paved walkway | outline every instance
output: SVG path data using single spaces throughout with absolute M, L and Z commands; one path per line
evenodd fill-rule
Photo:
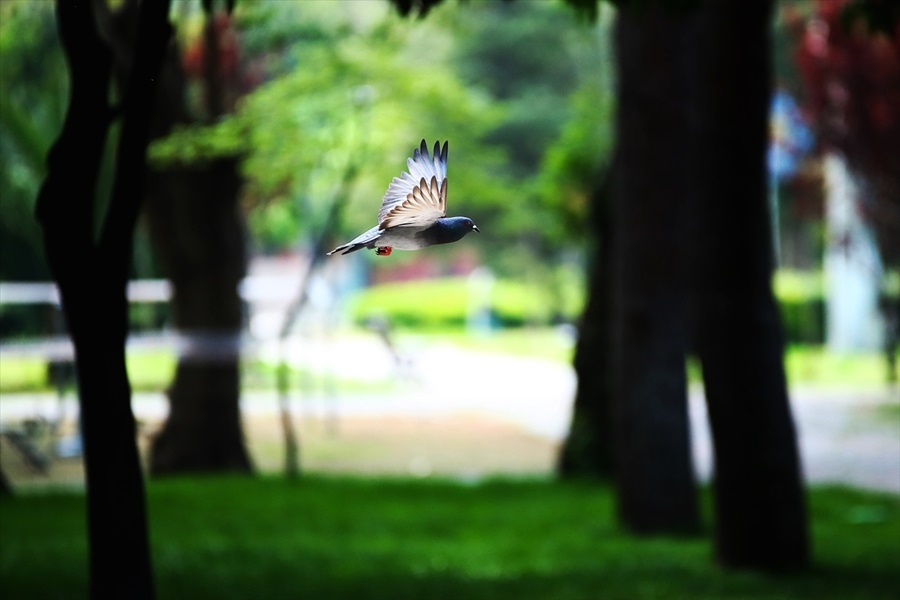
M 304 411 L 315 409 L 333 411 L 341 417 L 426 416 L 437 418 L 442 416 L 475 415 L 514 424 L 534 434 L 556 441 L 563 440 L 569 423 L 575 386 L 574 374 L 568 366 L 544 360 L 478 353 L 440 345 L 404 349 L 412 361 L 398 366 L 377 344 L 362 340 L 356 347 L 324 345 L 302 349 L 307 355 L 293 357 L 326 366 L 339 377 L 378 381 L 398 377 L 398 368 L 405 381 L 396 392 L 335 397 L 318 394 L 299 402 L 297 408 Z M 847 391 L 800 388 L 792 391 L 792 403 L 798 428 L 805 475 L 810 482 L 837 482 L 900 493 L 900 420 L 885 414 L 884 406 L 900 401 L 897 391 L 872 389 Z M 707 480 L 712 466 L 711 442 L 701 390 L 695 390 L 689 395 L 695 463 L 698 474 Z M 58 406 L 53 395 L 6 396 L 0 400 L 0 422 L 11 422 L 40 413 L 52 418 Z M 139 418 L 153 420 L 163 418 L 168 407 L 162 394 L 138 393 L 133 406 Z M 250 392 L 241 401 L 246 415 L 274 413 L 278 404 L 273 392 Z

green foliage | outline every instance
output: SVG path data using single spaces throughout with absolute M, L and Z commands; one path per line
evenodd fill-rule
M 785 353 L 785 369 L 789 384 L 813 384 L 823 386 L 843 386 L 872 387 L 884 385 L 886 374 L 885 357 L 880 353 L 861 354 L 857 353 L 831 353 L 823 346 L 789 345 Z
M 69 82 L 64 58 L 57 36 L 53 2 L 19 1 L 0 3 L 0 145 L 0 280 L 34 281 L 51 279 L 44 258 L 41 230 L 34 216 L 34 204 L 46 171 L 46 155 L 62 126 L 67 106 Z M 115 149 L 119 128 L 117 121 L 112 126 L 103 158 L 96 197 L 96 226 L 99 230 L 112 184 Z M 155 272 L 146 235 L 138 231 L 134 248 L 136 276 L 149 276 Z
M 605 43 L 609 23 L 593 25 L 578 21 L 570 12 L 550 3 L 481 3 L 459 13 L 463 32 L 455 49 L 460 71 L 467 83 L 486 90 L 502 113 L 484 139 L 502 148 L 508 160 L 508 169 L 520 187 L 513 210 L 500 211 L 493 226 L 508 249 L 510 239 L 523 241 L 516 254 L 545 258 L 554 251 L 570 248 L 583 240 L 583 223 L 572 226 L 570 221 L 582 217 L 584 200 L 595 183 L 599 168 L 611 148 L 611 62 Z M 575 177 L 571 177 L 575 163 L 590 163 Z M 524 270 L 522 265 L 505 271 Z
M 0 393 L 6 394 L 49 390 L 51 386 L 47 378 L 47 361 L 43 359 L 31 358 L 14 358 L 8 357 L 3 359 L 0 371 Z
M 54 323 L 54 312 L 58 313 L 58 309 L 46 305 L 30 304 L 0 304 L 0 336 L 7 338 L 21 338 L 36 337 L 51 333 Z
M 803 302 L 822 298 L 824 294 L 824 274 L 820 271 L 800 271 L 780 269 L 775 273 L 773 280 L 773 291 L 780 302 Z
M 822 271 L 800 271 L 781 269 L 775 273 L 773 280 L 773 290 L 778 301 L 786 341 L 792 344 L 815 345 L 825 343 L 826 304 L 824 275 Z M 884 279 L 881 292 L 892 299 L 900 296 L 900 277 L 890 272 Z
M 5 357 L 0 368 L 0 393 L 6 394 L 46 392 L 52 390 L 52 382 L 48 380 L 47 359 L 33 357 Z M 132 389 L 139 391 L 161 391 L 172 381 L 176 365 L 176 357 L 169 352 L 130 353 L 127 358 L 127 368 Z
M 789 343 L 802 344 L 823 344 L 826 338 L 825 327 L 825 302 L 820 298 L 799 301 L 789 300 L 779 302 L 779 308 L 785 340 Z
M 594 21 L 598 18 L 599 10 L 600 0 L 563 0 L 568 5 L 580 16 L 590 21 Z
M 163 166 L 174 163 L 190 164 L 208 161 L 220 158 L 240 155 L 248 147 L 248 141 L 244 138 L 246 134 L 233 119 L 226 119 L 213 126 L 194 124 L 178 127 L 163 140 L 153 143 L 150 149 L 150 159 L 155 166 Z
M 387 598 L 550 599 L 581 598 L 701 600 L 794 598 L 884 600 L 895 598 L 900 582 L 900 507 L 895 496 L 836 488 L 812 489 L 810 499 L 816 566 L 806 573 L 777 577 L 718 568 L 712 563 L 711 530 L 696 538 L 632 537 L 616 525 L 612 490 L 584 482 L 492 480 L 472 485 L 448 481 L 378 480 L 308 476 L 301 481 L 214 477 L 149 481 L 147 489 L 154 568 L 159 597 L 227 600 L 233 598 Z M 0 574 L 6 595 L 12 598 L 87 598 L 87 574 L 83 495 L 57 492 L 0 500 L 4 536 L 0 537 Z
M 555 237 L 569 236 L 579 240 L 584 238 L 592 193 L 599 185 L 612 150 L 612 98 L 607 87 L 601 86 L 599 80 L 586 82 L 570 99 L 573 117 L 569 120 L 558 139 L 551 145 L 544 156 L 538 187 L 541 202 L 551 214 L 559 216 L 547 225 L 555 228 Z
M 456 16 L 466 29 L 459 32 L 456 53 L 460 71 L 465 80 L 486 89 L 493 98 L 503 101 L 523 99 L 544 92 L 557 97 L 573 90 L 577 85 L 578 70 L 567 33 L 572 31 L 572 18 L 566 11 L 544 4 L 482 2 L 465 7 Z M 555 106 L 554 111 L 565 111 L 564 106 Z
M 35 198 L 45 171 L 44 157 L 63 120 L 67 87 L 65 66 L 56 35 L 52 4 L 47 2 L 4 2 L 0 7 L 0 128 L 0 259 L 0 280 L 37 280 L 49 278 L 49 274 L 43 258 L 39 228 L 33 216 Z
M 789 344 L 822 344 L 825 340 L 825 313 L 823 276 L 821 272 L 801 272 L 781 269 L 776 272 L 773 281 L 773 290 L 778 300 L 785 338 Z
M 151 156 L 156 164 L 199 161 L 222 155 L 242 155 L 250 226 L 261 247 L 274 250 L 288 247 L 318 231 L 341 179 L 352 172 L 351 197 L 339 235 L 353 235 L 372 225 L 382 195 L 392 177 L 399 175 L 411 150 L 422 140 L 450 139 L 450 213 L 471 215 L 489 235 L 478 241 L 487 260 L 503 267 L 506 255 L 572 247 L 578 241 L 566 238 L 564 228 L 555 225 L 575 193 L 570 188 L 552 202 L 543 202 L 537 188 L 547 148 L 562 135 L 571 114 L 590 115 L 588 93 L 572 103 L 569 98 L 577 89 L 596 89 L 596 71 L 608 65 L 599 59 L 599 28 L 577 23 L 569 10 L 555 3 L 448 3 L 435 8 L 425 20 L 401 19 L 384 3 L 253 2 L 237 5 L 236 16 L 248 62 L 266 65 L 266 82 L 243 99 L 235 113 L 214 125 L 179 130 L 153 146 Z M 596 141 L 593 157 L 606 153 L 608 137 Z M 566 153 L 573 142 L 563 140 L 556 153 Z M 611 118 L 606 109 L 592 115 L 602 120 Z
M 351 7 L 364 15 L 352 15 L 345 6 L 315 3 L 268 3 L 239 8 L 238 15 L 255 29 L 272 32 L 254 34 L 249 45 L 258 52 L 287 57 L 278 63 L 284 69 L 242 101 L 236 112 L 215 125 L 182 130 L 153 146 L 150 157 L 158 164 L 201 160 L 218 155 L 243 155 L 243 171 L 248 180 L 247 205 L 263 214 L 251 216 L 251 227 L 266 247 L 284 247 L 315 230 L 326 213 L 335 188 L 348 169 L 359 173 L 351 200 L 347 231 L 356 231 L 373 223 L 381 196 L 392 177 L 399 174 L 409 153 L 420 139 L 451 139 L 451 155 L 464 156 L 493 112 L 478 94 L 464 88 L 441 63 L 449 33 L 439 31 L 426 39 L 415 36 L 409 24 L 383 14 L 372 15 L 374 3 Z M 470 176 L 476 168 L 471 162 L 455 162 L 454 211 L 464 210 L 485 174 Z
M 469 315 L 481 308 L 478 304 L 480 294 L 472 280 L 465 278 L 450 278 L 446 279 L 425 280 L 370 287 L 360 293 L 354 298 L 350 311 L 355 324 L 364 324 L 375 318 L 384 318 L 393 326 L 402 328 L 433 329 L 464 326 Z M 581 299 L 576 283 L 569 280 L 564 303 L 557 303 L 551 289 L 509 280 L 499 279 L 491 284 L 488 309 L 495 324 L 502 326 L 542 325 L 561 319 L 574 320 L 580 311 Z
M 581 241 L 578 220 L 584 209 L 586 172 L 606 154 L 610 136 L 602 125 L 611 118 L 600 74 L 612 71 L 601 42 L 607 23 L 588 24 L 559 2 L 448 2 L 432 8 L 427 19 L 403 19 L 385 2 L 287 2 L 250 0 L 236 4 L 234 19 L 240 39 L 241 62 L 262 85 L 241 100 L 236 112 L 211 125 L 182 127 L 150 147 L 152 165 L 201 162 L 224 156 L 240 156 L 247 183 L 244 200 L 255 248 L 279 252 L 318 235 L 337 192 L 348 181 L 350 200 L 336 236 L 342 240 L 372 225 L 383 193 L 421 138 L 450 140 L 450 212 L 472 216 L 487 233 L 471 245 L 498 271 L 536 279 L 547 274 L 537 263 L 571 254 Z M 11 2 L 2 4 L 0 75 L 4 93 L 0 99 L 0 183 L 4 209 L 0 215 L 0 279 L 47 279 L 32 205 L 42 177 L 45 156 L 64 116 L 67 79 L 64 61 L 57 44 L 51 2 Z M 186 4 L 174 14 L 180 40 L 196 37 L 202 18 L 197 4 Z M 155 267 L 141 235 L 135 257 L 140 274 Z

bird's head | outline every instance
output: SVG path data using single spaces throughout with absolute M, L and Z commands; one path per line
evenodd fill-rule
M 461 239 L 471 231 L 480 232 L 478 228 L 470 218 L 461 216 L 440 219 L 432 235 L 436 243 L 442 244 L 454 242 Z
M 480 234 L 481 230 L 478 227 L 473 220 L 468 217 L 452 217 L 453 227 L 462 231 L 468 234 L 471 231 L 478 231 Z

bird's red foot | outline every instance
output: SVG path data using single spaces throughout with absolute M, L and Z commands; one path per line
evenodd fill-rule
M 387 256 L 391 255 L 392 251 L 392 247 L 388 246 L 384 246 L 386 247 L 377 247 L 376 250 L 376 255 L 381 256 Z

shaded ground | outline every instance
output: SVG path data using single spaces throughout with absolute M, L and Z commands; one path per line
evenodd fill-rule
M 634 536 L 617 524 L 614 494 L 610 487 L 585 481 L 567 482 L 494 480 L 468 485 L 437 478 L 350 478 L 311 476 L 297 482 L 280 477 L 160 478 L 147 483 L 147 496 L 155 579 L 159 598 L 206 600 L 286 599 L 409 600 L 435 599 L 496 600 L 896 600 L 900 583 L 900 506 L 895 497 L 845 488 L 816 488 L 809 492 L 810 522 L 814 544 L 815 566 L 803 573 L 774 576 L 720 568 L 711 559 L 713 534 L 708 524 L 698 536 Z M 87 599 L 87 545 L 84 536 L 84 496 L 80 494 L 31 494 L 23 501 L 0 499 L 4 530 L 0 540 L 0 577 L 3 599 Z M 703 502 L 704 523 L 711 524 L 710 502 Z

